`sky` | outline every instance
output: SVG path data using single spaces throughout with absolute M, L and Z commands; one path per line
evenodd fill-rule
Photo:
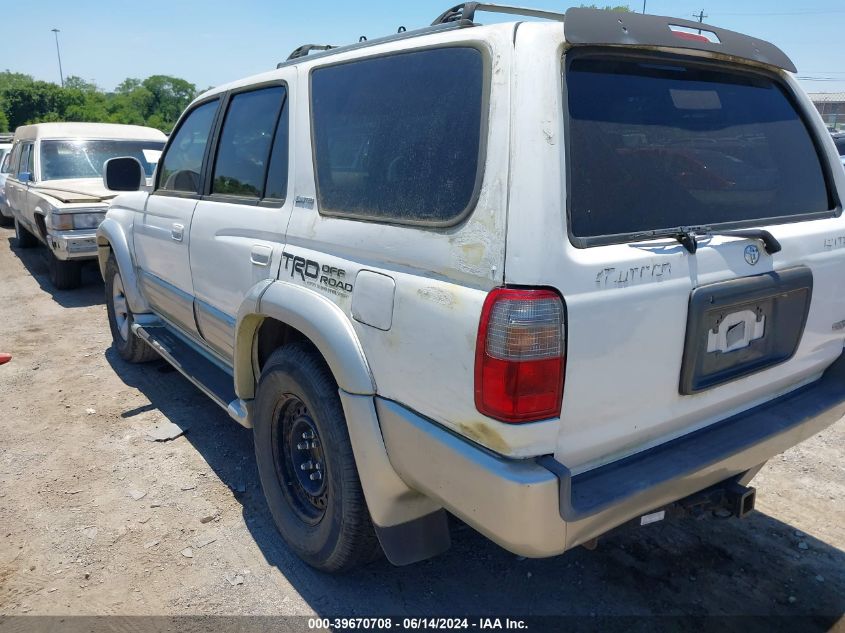
M 137 2 L 94 0 L 31 0 L 25 11 L 26 19 L 17 20 L 0 35 L 0 68 L 26 73 L 44 81 L 60 81 L 53 28 L 58 28 L 64 76 L 77 75 L 109 91 L 127 77 L 143 78 L 155 74 L 173 75 L 194 83 L 200 90 L 270 69 L 302 43 L 355 43 L 361 35 L 373 38 L 394 33 L 401 24 L 410 30 L 426 25 L 457 0 L 401 2 L 384 0 L 340 1 L 241 0 L 237 3 L 220 0 L 144 0 Z M 841 0 L 809 0 L 803 3 L 780 0 L 647 0 L 646 13 L 692 19 L 692 14 L 704 10 L 705 22 L 774 42 L 794 60 L 805 89 L 811 92 L 845 92 L 845 48 L 842 44 L 845 6 Z M 570 4 L 545 0 L 493 0 L 499 3 L 563 11 Z M 0 0 L 0 7 L 7 16 L 20 10 L 20 3 Z M 497 20 L 488 14 L 477 13 L 476 21 L 488 23 Z M 642 12 L 642 0 L 635 0 L 628 6 Z

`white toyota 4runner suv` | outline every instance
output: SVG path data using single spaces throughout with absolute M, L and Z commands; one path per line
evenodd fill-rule
M 307 44 L 275 70 L 209 91 L 187 108 L 164 149 L 152 192 L 139 191 L 143 170 L 131 159 L 114 159 L 105 166 L 108 188 L 129 192 L 116 197 L 96 235 L 115 348 L 129 362 L 163 356 L 253 433 L 261 483 L 277 527 L 291 548 L 316 568 L 337 572 L 368 559 L 381 548 L 395 565 L 426 559 L 450 547 L 447 510 L 512 552 L 535 558 L 559 554 L 626 523 L 647 524 L 677 513 L 726 508 L 741 517 L 755 505 L 750 480 L 767 460 L 838 420 L 845 411 L 845 220 L 841 215 L 845 176 L 822 120 L 794 79 L 792 62 L 773 45 L 726 30 L 672 18 L 571 8 L 564 14 L 467 3 L 445 13 L 429 28 L 317 53 Z M 477 9 L 549 18 L 482 26 L 473 21 Z

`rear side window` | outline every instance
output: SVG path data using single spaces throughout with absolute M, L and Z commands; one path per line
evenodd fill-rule
M 20 155 L 22 150 L 22 144 L 18 143 L 13 146 L 12 151 L 10 155 L 9 163 L 7 166 L 7 173 L 12 174 L 16 174 L 17 172 L 20 159 Z
M 775 223 L 787 217 L 829 211 L 832 206 L 821 162 L 810 133 L 783 88 L 767 77 L 660 60 L 643 61 L 585 56 L 572 59 L 566 74 L 569 115 L 569 211 L 572 235 L 582 238 L 596 238 L 591 243 L 624 242 L 624 234 L 685 226 L 699 227 L 723 224 Z
M 159 184 L 159 190 L 193 193 L 199 193 L 200 176 L 205 150 L 219 101 L 215 100 L 199 106 L 192 111 L 178 128 L 161 161 Z
M 30 175 L 34 177 L 29 167 L 31 163 L 32 153 L 32 143 L 27 143 L 22 145 L 21 154 L 21 158 L 17 173 L 16 175 L 19 176 L 24 173 L 30 173 Z
M 235 94 L 231 100 L 222 129 L 216 157 L 212 185 L 212 194 L 224 194 L 258 199 L 262 197 L 270 152 L 280 110 L 285 98 L 285 89 L 279 86 Z
M 311 93 L 315 164 L 321 213 L 409 224 L 449 224 L 464 214 L 472 202 L 478 180 L 484 76 L 481 52 L 471 47 L 428 49 L 316 69 L 311 76 Z

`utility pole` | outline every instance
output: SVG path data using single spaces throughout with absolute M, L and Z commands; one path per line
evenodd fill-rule
M 693 14 L 693 17 L 698 18 L 699 23 L 702 23 L 704 18 L 709 17 L 708 15 L 703 13 L 703 9 L 698 13 L 700 14 Z M 701 30 L 699 28 L 699 34 L 701 34 Z
M 60 74 L 60 78 L 61 86 L 64 87 L 63 73 L 62 69 L 60 51 L 58 38 L 58 34 L 60 30 L 56 28 L 52 28 L 52 32 L 54 32 L 56 44 L 58 61 Z
M 643 0 L 643 8 L 642 13 L 645 14 L 646 10 L 646 0 Z

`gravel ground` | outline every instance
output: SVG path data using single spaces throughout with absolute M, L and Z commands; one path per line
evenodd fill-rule
M 758 489 L 758 510 L 746 519 L 686 519 L 610 535 L 592 553 L 581 548 L 554 559 L 526 560 L 513 556 L 463 525 L 456 524 L 451 551 L 437 559 L 398 569 L 383 560 L 348 575 L 333 577 L 310 570 L 287 550 L 272 525 L 258 482 L 250 432 L 240 427 L 163 361 L 136 367 L 125 363 L 111 350 L 101 281 L 95 266 L 86 271 L 84 288 L 62 293 L 50 288 L 42 250 L 17 250 L 12 231 L 0 228 L 0 350 L 14 354 L 13 362 L 0 368 L 0 615 L 177 615 L 206 614 L 336 616 L 473 614 L 511 616 L 575 615 L 588 617 L 662 615 L 733 615 L 818 616 L 798 626 L 842 630 L 845 599 L 845 421 L 768 463 L 753 483 Z M 150 438 L 170 422 L 184 428 L 185 434 L 167 442 Z M 747 621 L 727 618 L 727 629 L 748 631 Z

